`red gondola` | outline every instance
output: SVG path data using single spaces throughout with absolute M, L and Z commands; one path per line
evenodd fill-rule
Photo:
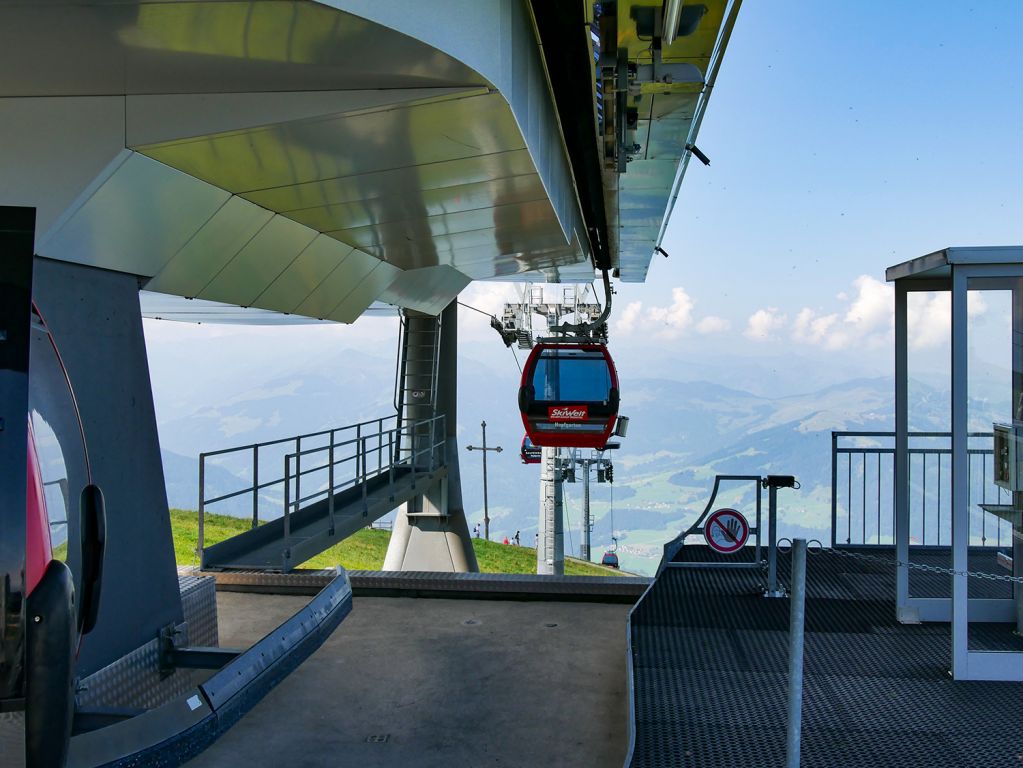
M 608 550 L 603 554 L 601 561 L 601 565 L 617 569 L 620 568 L 618 555 L 613 550 Z
M 523 436 L 521 448 L 521 459 L 523 464 L 537 464 L 541 463 L 542 457 L 540 448 L 533 444 L 528 435 Z
M 75 661 L 82 636 L 89 633 L 97 621 L 105 535 L 105 516 L 101 491 L 92 482 L 84 430 L 67 371 L 45 322 L 33 305 L 27 452 L 26 540 L 25 545 L 26 613 L 37 618 L 23 630 L 28 655 L 23 684 L 26 700 L 35 715 L 26 719 L 25 740 L 28 764 L 64 765 L 72 727 Z M 75 497 L 70 490 L 81 487 L 77 525 L 72 528 L 71 520 Z M 75 562 L 74 576 L 64 560 Z M 69 539 L 69 530 L 76 534 L 76 540 Z
M 603 448 L 614 429 L 620 401 L 617 374 L 613 361 L 605 345 L 597 343 L 547 343 L 535 345 L 525 364 L 519 392 L 519 407 L 528 438 L 537 446 L 589 448 Z

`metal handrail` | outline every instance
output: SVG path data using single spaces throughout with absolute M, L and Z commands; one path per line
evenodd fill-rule
M 337 428 L 307 433 L 301 435 L 201 453 L 199 457 L 199 524 L 197 552 L 201 557 L 205 549 L 204 517 L 211 505 L 249 494 L 252 498 L 252 528 L 260 524 L 260 491 L 282 486 L 285 535 L 290 535 L 290 515 L 308 501 L 318 498 L 328 498 L 329 531 L 334 531 L 334 495 L 363 482 L 363 498 L 365 503 L 367 481 L 387 472 L 389 486 L 394 484 L 394 467 L 409 466 L 415 474 L 415 463 L 429 451 L 429 472 L 444 464 L 443 450 L 438 462 L 437 452 L 445 443 L 444 415 L 402 424 L 395 414 Z M 206 493 L 207 461 L 214 458 L 250 453 L 252 484 L 208 499 Z M 262 449 L 291 444 L 296 449 L 284 454 L 284 473 L 271 479 L 261 478 L 259 472 L 260 453 Z M 318 472 L 327 472 L 327 486 L 303 496 L 301 492 L 302 478 Z M 354 474 L 339 481 L 337 469 L 355 463 Z M 396 450 L 402 435 L 406 436 L 413 451 L 400 452 Z M 318 464 L 311 458 L 326 453 L 326 461 Z M 430 441 L 423 446 L 421 439 L 428 428 Z M 308 445 L 318 438 L 326 440 L 326 445 Z M 376 470 L 371 470 L 371 456 L 376 451 Z M 439 432 L 440 442 L 433 439 Z
M 833 547 L 889 547 L 894 545 L 894 522 L 895 492 L 894 475 L 895 433 L 890 431 L 834 431 L 832 435 L 831 543 Z M 910 505 L 914 520 L 919 521 L 920 543 L 912 543 L 913 548 L 943 545 L 951 518 L 950 497 L 947 486 L 951 475 L 945 456 L 951 455 L 951 447 L 940 445 L 922 445 L 918 443 L 909 445 Z M 1001 500 L 1002 493 L 987 476 L 988 458 L 994 455 L 991 447 L 968 447 L 970 515 L 979 529 L 981 547 L 997 547 L 1002 545 L 1004 525 L 994 516 L 980 508 L 974 509 L 973 500 L 986 504 L 989 496 Z M 892 441 L 891 445 L 842 445 L 841 441 L 859 437 L 882 438 Z M 930 439 L 950 440 L 951 432 L 909 432 L 909 440 Z M 968 432 L 968 438 L 991 440 L 991 432 Z M 976 456 L 981 456 L 980 481 L 978 485 L 973 461 Z M 882 494 L 883 478 L 891 483 L 891 498 Z M 839 521 L 840 497 L 844 491 L 843 520 Z M 913 484 L 915 466 L 920 471 L 919 486 Z M 839 539 L 839 527 L 844 522 L 844 540 Z M 858 512 L 859 523 L 854 531 L 853 521 Z M 844 457 L 841 480 L 839 458 Z M 881 465 L 885 456 L 891 456 L 892 460 Z M 868 474 L 875 476 L 868 488 Z M 928 494 L 929 476 L 934 482 Z M 929 468 L 928 457 L 936 458 Z M 934 540 L 928 543 L 928 529 Z M 928 503 L 932 496 L 937 503 L 932 505 Z M 859 495 L 859 504 L 854 503 L 855 495 Z

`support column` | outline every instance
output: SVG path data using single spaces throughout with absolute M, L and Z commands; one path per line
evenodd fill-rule
M 136 276 L 36 257 L 33 295 L 58 345 L 74 388 L 89 449 L 93 482 L 102 488 L 106 503 L 106 552 L 97 626 L 83 640 L 76 673 L 84 677 L 157 637 L 162 627 L 183 621 L 180 593 Z M 79 540 L 78 517 L 72 515 L 68 541 Z M 77 548 L 69 550 L 69 565 L 76 574 L 79 568 Z M 74 500 L 85 482 L 75 480 Z M 67 439 L 78 440 L 77 424 Z
M 896 559 L 902 563 L 908 563 L 909 553 L 909 469 L 908 436 L 908 332 L 907 314 L 908 294 L 905 286 L 897 281 L 895 287 L 895 442 L 894 469 L 895 505 L 895 527 Z M 909 596 L 909 584 L 908 565 L 901 565 L 896 569 L 896 618 L 900 621 L 916 621 L 915 612 L 911 612 L 908 606 Z
M 1018 428 L 1023 426 L 1023 280 L 1018 278 L 1012 282 L 1012 389 L 1013 427 Z M 1019 526 L 1014 524 L 1012 534 L 1013 576 L 1023 576 L 1023 537 Z M 1023 633 L 1023 585 L 1014 582 L 1013 588 L 1016 610 L 1017 633 Z M 1023 492 L 1017 491 L 1013 493 L 1014 510 L 1018 512 L 1023 510 Z
M 457 303 L 453 302 L 443 311 L 439 326 L 435 317 L 410 312 L 405 320 L 408 324 L 403 340 L 406 364 L 404 379 L 397 384 L 404 389 L 402 423 L 429 418 L 435 414 L 444 414 L 446 478 L 398 509 L 382 570 L 415 570 L 457 572 L 478 572 L 478 566 L 463 508 L 457 439 Z M 431 442 L 430 429 L 421 429 L 401 451 L 404 456 L 413 449 L 420 451 Z M 428 463 L 428 456 L 424 452 L 419 461 Z M 433 373 L 435 360 L 438 367 L 436 382 Z
M 583 486 L 582 541 L 580 554 L 580 558 L 588 562 L 591 560 L 591 540 L 590 487 L 590 470 L 591 462 L 589 458 L 582 462 L 583 472 Z
M 967 277 L 953 265 L 952 270 L 951 331 L 951 397 L 952 401 L 951 438 L 951 470 L 952 568 L 958 572 L 966 572 L 969 538 L 969 495 L 967 461 L 967 374 L 968 370 L 967 343 Z M 968 578 L 964 575 L 952 576 L 952 673 L 955 680 L 968 679 Z
M 562 482 L 560 477 L 557 459 L 558 449 L 545 446 L 542 450 L 541 489 L 539 520 L 539 532 L 537 552 L 537 573 L 544 575 L 564 575 L 563 495 Z

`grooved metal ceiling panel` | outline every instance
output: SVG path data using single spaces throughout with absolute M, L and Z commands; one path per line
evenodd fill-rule
M 271 212 L 235 197 L 231 197 L 156 274 L 147 285 L 148 290 L 179 295 L 189 298 L 197 296 L 237 252 L 259 232 L 273 216 Z
M 375 300 L 391 300 L 416 309 L 446 305 L 471 278 L 503 277 L 588 261 L 588 248 L 568 163 L 527 9 L 515 0 L 440 0 L 428 8 L 404 3 L 398 18 L 382 4 L 300 2 L 296 0 L 160 2 L 54 2 L 2 7 L 0 22 L 0 72 L 19 72 L 18 78 L 0 76 L 0 97 L 122 98 L 124 119 L 117 138 L 128 150 L 87 188 L 60 199 L 76 199 L 42 244 L 41 255 L 132 273 L 153 291 L 315 317 L 353 319 Z M 448 26 L 453 35 L 435 37 L 437 26 Z M 18 64 L 30 58 L 39 64 L 26 71 Z
M 606 195 L 611 216 L 612 241 L 617 243 L 621 278 L 627 282 L 644 282 L 655 247 L 659 245 L 674 203 L 672 197 L 688 162 L 684 150 L 688 141 L 696 139 L 693 131 L 701 105 L 710 96 L 704 85 L 731 0 L 702 0 L 703 14 L 696 29 L 689 35 L 677 37 L 673 44 L 662 49 L 662 61 L 666 64 L 689 64 L 698 82 L 649 83 L 630 89 L 629 107 L 637 109 L 638 119 L 635 135 L 640 148 L 621 175 L 605 173 Z M 631 0 L 617 4 L 618 45 L 628 50 L 630 61 L 650 64 L 650 40 L 639 35 L 635 21 L 637 8 L 662 9 L 662 0 Z

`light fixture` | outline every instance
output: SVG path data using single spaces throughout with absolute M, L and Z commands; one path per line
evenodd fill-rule
M 675 40 L 682 12 L 683 0 L 665 0 L 663 9 L 662 34 L 662 44 L 669 47 Z
M 705 166 L 710 166 L 710 160 L 695 144 L 689 143 L 685 148 L 698 158 Z

